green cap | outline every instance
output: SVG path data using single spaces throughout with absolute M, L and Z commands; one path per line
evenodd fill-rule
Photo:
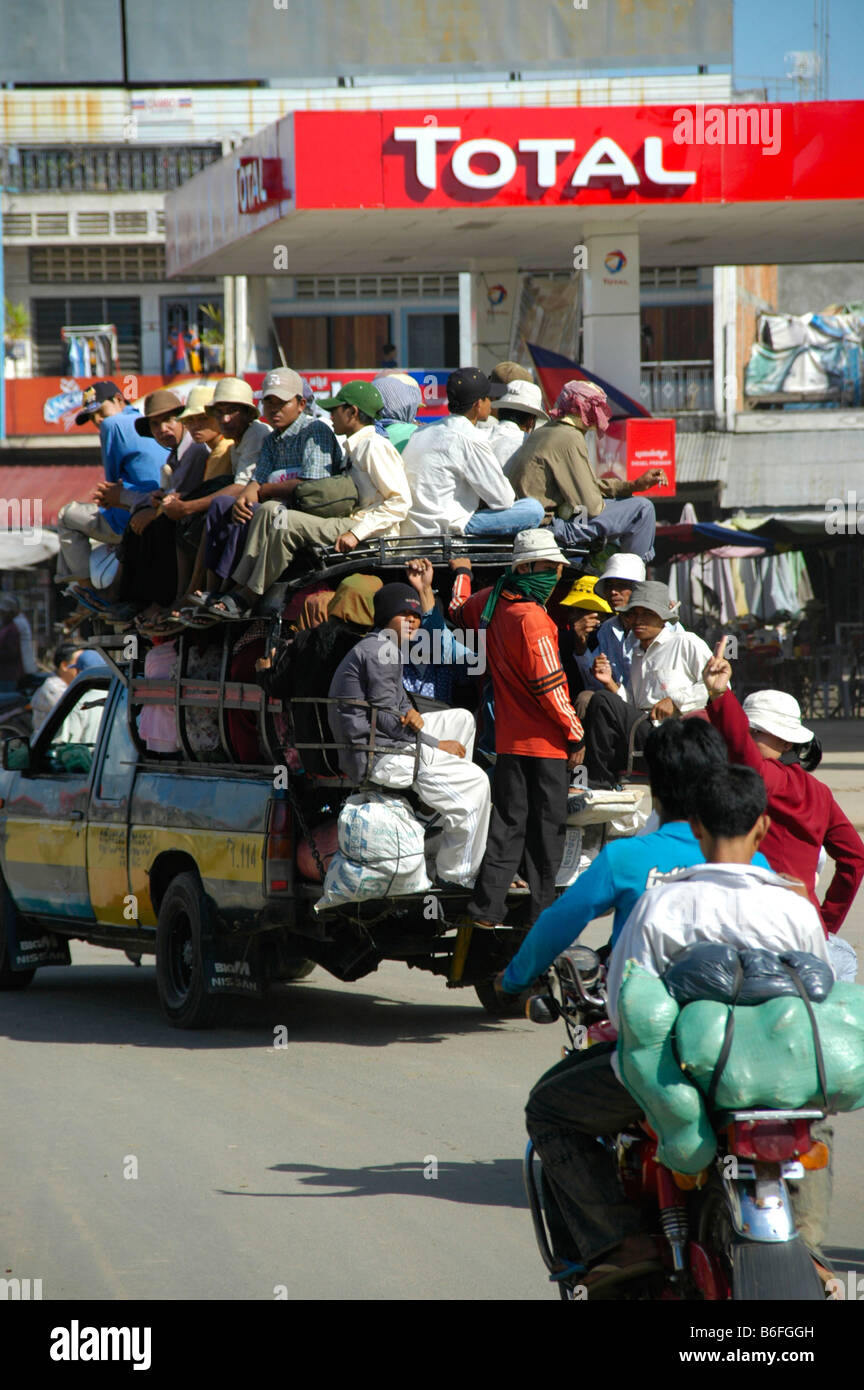
M 356 380 L 345 383 L 334 398 L 318 400 L 319 405 L 326 410 L 330 411 L 337 406 L 343 404 L 352 405 L 371 418 L 375 418 L 383 409 L 384 405 L 383 399 L 379 391 L 371 382 Z

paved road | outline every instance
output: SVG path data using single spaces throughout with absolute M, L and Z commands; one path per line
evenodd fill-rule
M 341 986 L 319 970 L 304 983 L 282 988 L 259 1007 L 241 1000 L 232 1026 L 209 1034 L 182 1034 L 164 1025 L 157 1009 L 153 966 L 137 969 L 113 952 L 75 945 L 72 970 L 46 970 L 23 995 L 0 995 L 0 1065 L 4 1079 L 0 1236 L 3 1269 L 22 1278 L 42 1278 L 44 1299 L 271 1299 L 281 1285 L 289 1298 L 538 1299 L 552 1297 L 535 1250 L 520 1183 L 523 1101 L 532 1081 L 559 1056 L 559 1029 L 489 1021 L 469 992 L 449 992 L 441 981 L 394 964 L 355 985 Z M 864 1111 L 838 1120 L 838 1174 L 831 1235 L 841 1268 L 864 1268 L 864 1218 L 857 1179 L 864 1142 Z M 861 724 L 829 725 L 824 775 L 855 822 L 864 827 L 864 755 Z M 845 934 L 864 950 L 864 894 Z M 287 1047 L 273 1049 L 274 1029 L 287 1028 Z M 593 925 L 587 940 L 604 940 L 602 925 Z

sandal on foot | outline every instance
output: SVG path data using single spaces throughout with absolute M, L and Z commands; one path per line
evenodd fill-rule
M 206 612 L 219 620 L 231 622 L 244 621 L 252 616 L 252 606 L 240 599 L 236 593 L 229 593 L 219 596 L 217 601 L 207 606 Z

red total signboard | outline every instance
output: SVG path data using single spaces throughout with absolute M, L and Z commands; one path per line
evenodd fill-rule
M 691 204 L 864 198 L 864 165 L 852 155 L 864 139 L 864 102 L 822 102 L 801 104 L 571 108 L 497 108 L 370 112 L 298 112 L 294 114 L 296 204 L 298 208 L 399 208 L 506 207 L 540 205 L 675 203 Z

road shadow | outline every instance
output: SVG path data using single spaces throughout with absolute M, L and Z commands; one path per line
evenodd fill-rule
M 227 1015 L 218 1027 L 199 1031 L 175 1030 L 162 1019 L 157 999 L 154 967 L 72 965 L 67 968 L 45 968 L 26 991 L 1 995 L 0 1036 L 29 1043 L 93 1043 L 201 1051 L 273 1046 L 275 1040 L 289 1048 L 303 1043 L 334 1044 L 379 1048 L 401 1043 L 439 1044 L 457 1035 L 494 1031 L 510 1026 L 486 1016 L 470 988 L 460 992 L 457 1004 L 441 979 L 442 1004 L 416 1003 L 372 992 L 366 983 L 332 990 L 322 983 L 328 978 L 322 970 L 303 983 L 276 986 L 261 999 L 226 999 Z
M 369 1197 L 388 1195 L 429 1197 L 451 1202 L 489 1207 L 527 1208 L 527 1201 L 522 1183 L 522 1164 L 519 1158 L 500 1158 L 487 1161 L 459 1162 L 433 1159 L 431 1155 L 422 1161 L 374 1165 L 361 1168 L 341 1168 L 299 1163 L 276 1164 L 269 1171 L 294 1175 L 299 1183 L 308 1190 L 255 1192 L 246 1190 L 216 1189 L 220 1195 L 241 1197 L 291 1199 Z

